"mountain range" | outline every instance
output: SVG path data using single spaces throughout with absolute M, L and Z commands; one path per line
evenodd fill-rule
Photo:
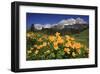
M 35 30 L 40 30 L 40 31 L 44 29 L 47 29 L 55 31 L 62 31 L 60 32 L 65 31 L 69 32 L 76 31 L 81 31 L 89 27 L 89 24 L 85 21 L 83 20 L 85 19 L 83 19 L 79 17 L 75 19 L 74 18 L 64 19 L 55 24 L 32 24 L 31 29 L 32 30 L 37 31 Z

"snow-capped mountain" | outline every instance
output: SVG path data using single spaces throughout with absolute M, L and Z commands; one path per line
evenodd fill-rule
M 43 26 L 42 24 L 34 24 L 34 28 L 37 30 L 42 30 Z
M 76 24 L 86 24 L 88 23 L 81 18 L 79 17 L 77 18 L 76 19 Z
M 69 18 L 71 19 L 62 20 L 57 24 L 67 25 L 71 25 L 76 24 L 76 20 L 73 18 Z
M 51 24 L 45 24 L 41 27 L 46 28 L 51 28 Z
M 48 29 L 61 30 L 65 29 L 66 30 L 70 29 L 70 30 L 74 29 L 75 30 L 83 30 L 83 29 L 88 27 L 89 26 L 87 22 L 83 19 L 79 17 L 75 19 L 74 18 L 64 19 L 60 21 L 56 24 L 34 24 L 34 29 L 37 30 Z
M 73 19 L 75 18 L 65 19 L 67 20 L 62 20 L 58 23 L 64 25 L 68 25 L 81 24 L 87 24 L 87 22 L 83 20 L 84 19 L 77 17 L 79 18 Z

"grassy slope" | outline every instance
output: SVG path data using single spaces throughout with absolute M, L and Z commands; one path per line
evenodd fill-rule
M 71 35 L 76 38 L 76 41 L 80 42 L 87 46 L 88 48 L 89 46 L 89 29 L 87 29 L 83 31 L 79 34 L 77 34 Z

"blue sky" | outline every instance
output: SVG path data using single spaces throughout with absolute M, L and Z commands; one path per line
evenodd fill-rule
M 37 13 L 26 13 L 26 21 L 27 27 L 29 27 L 33 24 L 55 24 L 64 19 L 74 18 L 75 19 L 79 17 L 83 19 L 88 23 L 89 23 L 89 16 L 87 15 L 74 15 L 60 14 L 51 14 Z

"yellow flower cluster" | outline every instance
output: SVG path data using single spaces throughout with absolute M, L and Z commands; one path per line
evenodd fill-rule
M 30 32 L 26 34 L 26 37 L 29 38 L 33 38 L 34 37 L 34 33 L 32 32 Z
M 45 47 L 46 51 L 45 50 L 44 54 L 47 53 L 51 53 L 51 50 L 49 49 L 57 50 L 55 51 L 63 49 L 62 50 L 64 51 L 65 55 L 72 55 L 72 57 L 76 57 L 76 55 L 81 53 L 81 48 L 87 49 L 86 45 L 84 48 L 83 43 L 82 45 L 79 41 L 78 43 L 75 38 L 68 35 L 66 35 L 62 36 L 59 32 L 57 32 L 53 35 L 45 35 L 45 33 L 42 37 L 38 38 L 36 37 L 37 41 L 36 44 L 35 44 L 30 48 L 31 49 L 26 52 L 29 54 L 33 53 L 32 52 L 33 50 L 35 54 L 39 54 L 41 48 L 42 51 Z M 32 39 L 32 37 L 33 39 L 36 35 L 32 32 L 28 32 L 30 33 L 27 33 L 27 37 Z M 51 43 L 53 47 L 54 48 L 49 48 L 50 46 Z
M 41 49 L 47 45 L 47 44 L 48 43 L 44 42 L 40 45 L 36 45 L 36 44 L 32 46 L 34 47 L 29 48 L 31 49 L 26 52 L 29 54 L 31 54 L 33 50 L 34 51 L 35 50 L 35 54 L 38 54 L 40 49 Z M 34 49 L 34 48 L 35 48 L 36 49 Z
M 53 43 L 54 49 L 56 49 L 57 51 L 58 47 L 58 43 L 56 42 Z
M 64 42 L 63 38 L 60 36 L 58 36 L 57 39 L 58 44 L 63 44 Z
M 44 43 L 40 45 L 34 45 L 34 47 L 37 47 L 35 48 L 40 49 L 46 46 L 48 44 L 46 42 L 42 42 Z
M 64 48 L 64 52 L 67 52 L 65 53 L 70 54 L 70 49 L 68 48 Z
M 55 39 L 55 37 L 54 36 L 50 36 L 48 37 L 49 41 L 53 42 Z
M 72 49 L 74 49 L 79 55 L 80 53 L 80 49 L 84 47 L 83 46 L 81 43 L 75 41 L 75 38 L 71 37 L 67 35 L 66 37 L 66 41 L 65 46 L 67 49 L 65 49 L 65 53 L 66 51 L 69 55 L 69 48 Z M 72 56 L 75 57 L 75 52 L 72 52 Z
M 43 41 L 41 37 L 40 39 L 39 37 L 38 42 L 42 42 Z
M 60 36 L 60 33 L 56 32 L 55 36 L 49 36 L 48 38 L 50 42 L 53 42 L 54 49 L 58 50 L 56 49 L 58 49 L 58 45 L 61 44 L 65 43 L 64 42 L 63 38 Z
M 68 47 L 75 49 L 79 49 L 84 46 L 78 42 L 71 42 L 69 41 L 65 43 L 65 46 Z

